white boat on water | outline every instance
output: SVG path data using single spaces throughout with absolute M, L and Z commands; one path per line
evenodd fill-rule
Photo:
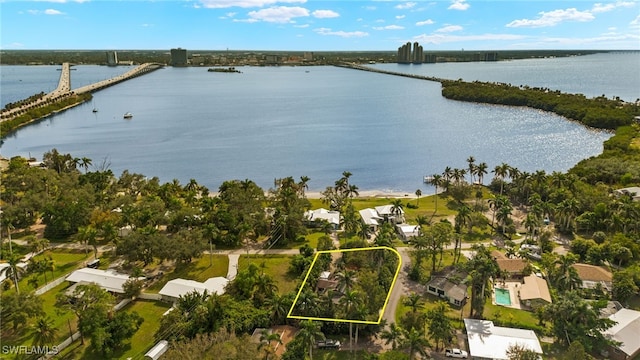
M 124 119 L 131 119 L 133 116 L 130 112 L 126 112 L 123 116 Z

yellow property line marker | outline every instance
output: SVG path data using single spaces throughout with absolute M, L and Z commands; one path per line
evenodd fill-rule
M 344 249 L 320 251 L 316 252 L 315 256 L 304 279 L 288 313 L 287 318 L 322 321 L 339 322 L 362 324 L 379 324 L 381 321 L 385 310 L 389 301 L 391 293 L 394 287 L 402 265 L 402 259 L 400 253 L 396 250 L 392 248 L 384 246 L 378 246 L 376 247 Z M 369 251 L 372 250 L 389 250 L 396 254 L 398 258 L 398 263 L 393 280 L 387 294 L 383 307 L 379 311 L 379 316 L 377 321 L 354 320 L 335 318 L 330 318 L 312 317 L 293 315 L 292 314 L 300 295 L 316 262 L 320 255 L 325 254 L 361 251 Z

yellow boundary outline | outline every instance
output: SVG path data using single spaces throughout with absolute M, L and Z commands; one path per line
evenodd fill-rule
M 387 306 L 396 281 L 402 266 L 402 258 L 400 253 L 396 250 L 392 248 L 384 246 L 379 246 L 375 247 L 344 249 L 317 251 L 314 258 L 296 296 L 288 313 L 286 318 L 309 320 L 339 322 L 362 324 L 379 324 L 381 321 Z M 291 315 L 297 302 L 299 297 L 318 258 L 321 254 L 325 254 L 360 251 L 366 251 L 369 250 L 389 250 L 395 253 L 398 258 L 398 265 L 386 298 L 377 321 L 352 320 L 333 318 L 307 317 L 303 316 Z

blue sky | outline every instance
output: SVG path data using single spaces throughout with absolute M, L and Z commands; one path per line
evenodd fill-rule
M 487 0 L 385 1 L 252 0 L 119 1 L 87 0 L 0 1 L 0 49 L 165 49 L 179 47 L 196 50 L 245 50 L 340 51 L 395 50 L 404 43 L 418 41 L 426 50 L 593 49 L 640 49 L 640 0 L 602 1 Z

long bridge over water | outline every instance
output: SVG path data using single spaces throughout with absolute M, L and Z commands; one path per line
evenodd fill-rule
M 10 109 L 3 109 L 0 113 L 0 121 L 9 121 L 25 113 L 30 110 L 45 106 L 72 96 L 77 95 L 94 92 L 130 79 L 145 74 L 163 67 L 164 65 L 157 63 L 148 63 L 142 64 L 132 69 L 121 75 L 71 90 L 71 63 L 62 63 L 61 72 L 57 88 L 41 97 L 29 103 Z

